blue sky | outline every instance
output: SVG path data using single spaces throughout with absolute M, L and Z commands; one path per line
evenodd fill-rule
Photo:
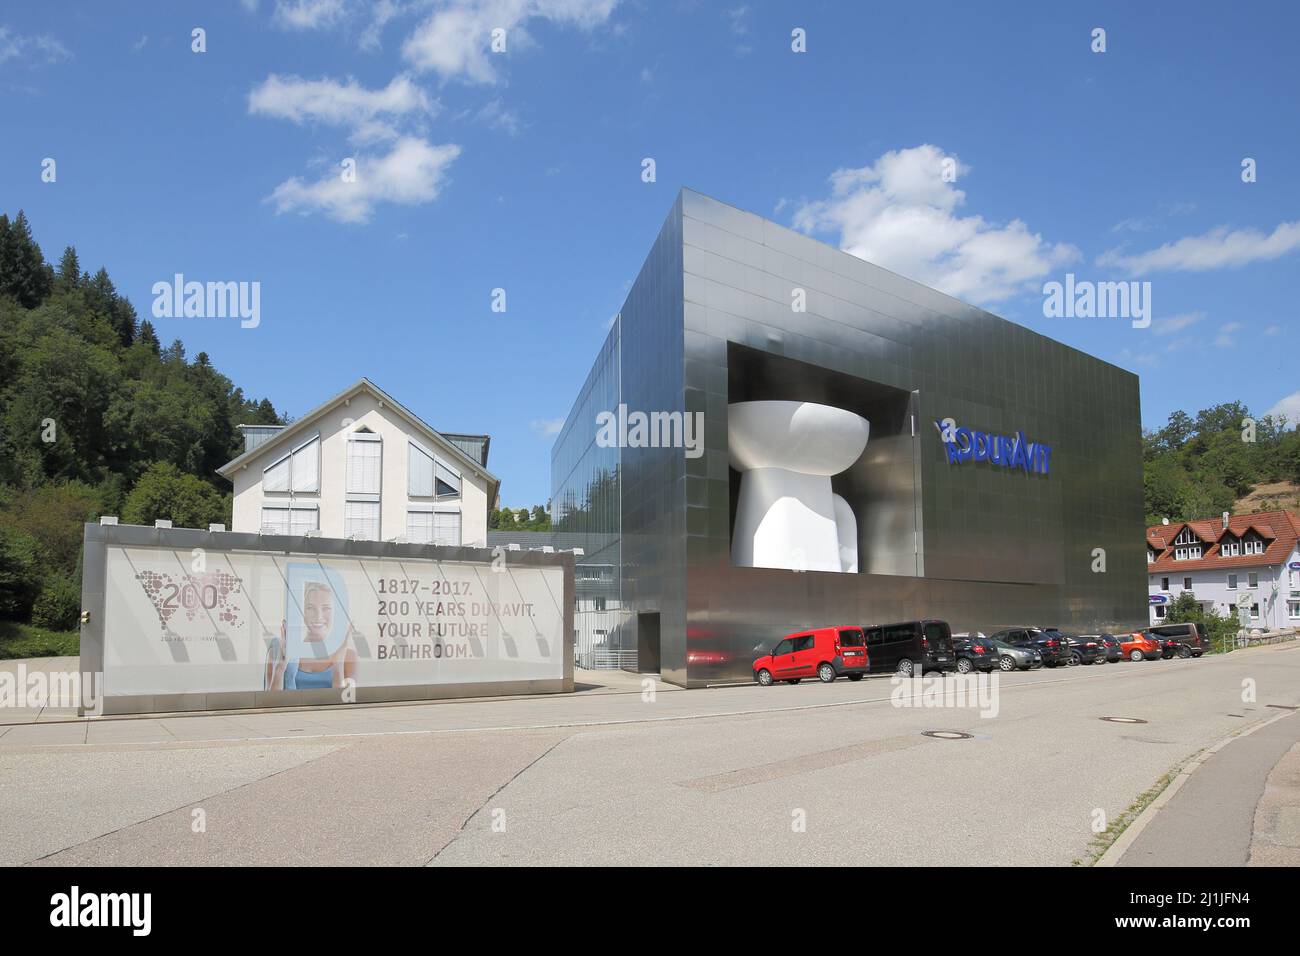
M 616 0 L 233 0 L 226 2 L 50 3 L 0 11 L 0 210 L 24 208 L 49 259 L 75 243 L 85 269 L 103 264 L 143 317 L 151 311 L 153 284 L 182 271 L 189 279 L 261 282 L 261 325 L 245 330 L 234 319 L 156 318 L 161 339 L 180 338 L 246 389 L 296 416 L 365 374 L 440 429 L 490 433 L 505 504 L 524 507 L 548 498 L 551 431 L 567 410 L 679 187 L 686 185 L 842 246 L 1140 374 L 1144 424 L 1161 425 L 1171 411 L 1241 399 L 1259 414 L 1281 404 L 1300 419 L 1296 302 L 1300 257 L 1300 70 L 1293 52 L 1300 16 L 1294 3 L 1066 4 L 980 4 L 734 3 Z M 1153 325 L 1139 330 L 1124 319 L 1044 318 L 1042 285 L 1070 271 L 1080 279 L 1151 281 Z M 919 175 L 945 156 L 957 160 L 955 183 Z M 339 163 L 355 156 L 362 189 L 340 188 Z M 505 27 L 506 52 L 490 52 L 492 26 Z M 791 52 L 793 28 L 806 29 L 807 53 Z M 655 158 L 657 182 L 641 182 L 642 158 Z M 505 288 L 507 312 L 491 311 L 492 289 Z M 192 28 L 206 30 L 206 53 L 192 52 Z M 1256 160 L 1257 182 L 1242 182 L 1243 158 Z M 44 158 L 57 160 L 57 181 L 41 181 Z M 1090 50 L 1095 27 L 1106 29 L 1106 52 Z

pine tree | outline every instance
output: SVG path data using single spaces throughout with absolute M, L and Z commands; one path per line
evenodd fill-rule
M 58 268 L 58 284 L 63 291 L 72 291 L 80 287 L 81 279 L 81 269 L 75 247 L 69 245 L 65 249 Z
M 33 238 L 24 212 L 20 210 L 17 216 L 0 234 L 0 295 L 9 295 L 26 308 L 36 308 L 49 296 L 53 284 L 53 272 L 45 262 L 40 249 Z
M 123 346 L 129 346 L 134 340 L 137 333 L 137 316 L 133 306 L 128 299 L 116 295 L 110 308 L 109 319 L 110 323 L 116 331 Z
M 9 281 L 9 237 L 11 229 L 10 221 L 7 214 L 0 214 L 0 295 L 5 294 Z
M 147 344 L 155 355 L 159 354 L 161 346 L 154 327 L 150 321 L 146 319 L 140 323 L 138 334 L 138 339 Z

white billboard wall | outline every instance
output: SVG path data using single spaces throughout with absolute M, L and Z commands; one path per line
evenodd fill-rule
M 348 689 L 562 681 L 565 677 L 565 568 L 557 566 L 511 566 L 502 555 L 495 561 L 466 561 L 134 546 L 107 543 L 104 554 L 103 663 L 105 698 L 261 692 L 278 703 L 290 703 L 296 691 L 338 692 L 342 697 Z M 315 703 L 324 694 L 306 695 Z

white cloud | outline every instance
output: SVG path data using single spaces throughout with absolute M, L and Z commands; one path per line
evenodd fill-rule
M 1159 335 L 1170 335 L 1181 331 L 1203 320 L 1207 316 L 1202 312 L 1191 312 L 1172 316 L 1155 322 L 1153 331 Z
M 41 61 L 49 63 L 70 59 L 72 55 L 60 41 L 49 35 L 32 36 L 15 33 L 9 27 L 0 25 L 0 64 L 12 59 L 20 60 Z
M 1109 250 L 1098 257 L 1096 265 L 1121 269 L 1135 276 L 1157 271 L 1199 271 L 1236 266 L 1275 259 L 1300 248 L 1300 221 L 1282 222 L 1269 234 L 1250 228 L 1229 231 L 1224 225 L 1199 236 L 1186 237 L 1145 252 L 1130 254 L 1120 248 Z
M 733 33 L 740 35 L 748 34 L 749 30 L 747 19 L 749 11 L 748 7 L 743 5 L 735 8 L 729 9 L 724 12 L 725 17 L 730 21 L 730 27 Z
M 558 434 L 562 429 L 565 419 L 563 418 L 554 418 L 550 419 L 539 419 L 531 421 L 531 426 L 539 436 L 544 437 Z
M 507 53 L 528 46 L 531 40 L 524 25 L 531 19 L 545 19 L 557 24 L 591 30 L 608 20 L 619 0 L 446 0 L 419 26 L 403 45 L 402 56 L 420 72 L 436 72 L 443 79 L 457 79 L 480 84 L 496 83 L 499 78 L 491 58 L 501 55 L 490 52 L 492 30 L 499 28 L 506 30 Z
M 354 142 L 367 142 L 396 138 L 397 133 L 390 120 L 407 115 L 433 115 L 437 105 L 407 76 L 396 76 L 384 89 L 365 89 L 350 77 L 345 83 L 330 79 L 312 80 L 272 74 L 249 94 L 249 114 L 286 119 L 298 124 L 315 122 L 352 128 Z
M 1123 232 L 1127 231 L 1136 232 L 1145 232 L 1154 229 L 1154 223 L 1151 219 L 1143 217 L 1129 217 L 1115 224 L 1110 231 L 1115 232 Z
M 149 35 L 143 35 L 133 44 L 132 49 L 133 53 L 141 51 L 147 46 L 149 39 Z
M 1234 335 L 1244 327 L 1240 322 L 1230 322 L 1220 327 L 1219 334 L 1214 341 L 1215 347 L 1225 348 L 1235 346 L 1236 342 Z
M 377 0 L 371 11 L 371 18 L 369 23 L 363 31 L 360 37 L 359 42 L 361 49 L 370 52 L 375 52 L 381 49 L 381 39 L 383 31 L 389 22 L 406 12 L 406 8 L 395 0 Z
M 1268 336 L 1276 336 L 1282 332 L 1281 326 L 1274 324 L 1265 327 L 1264 334 Z
M 839 231 L 839 246 L 845 251 L 956 296 L 978 303 L 992 303 L 1009 297 L 1079 256 L 1072 245 L 1047 243 L 1018 219 L 998 226 L 978 216 L 959 216 L 955 210 L 965 202 L 965 193 L 942 177 L 943 150 L 928 144 L 884 154 L 874 164 L 856 169 L 840 169 L 831 176 L 832 193 L 828 199 L 803 204 L 794 215 L 794 225 L 803 231 Z M 958 180 L 970 171 L 953 156 Z
M 433 145 L 420 138 L 407 136 L 398 140 L 386 155 L 358 157 L 355 182 L 344 182 L 338 170 L 333 170 L 317 181 L 306 184 L 296 176 L 280 184 L 268 198 L 280 213 L 297 212 L 304 215 L 319 212 L 339 222 L 363 223 L 369 220 L 377 203 L 416 205 L 434 200 L 442 189 L 448 169 L 461 153 L 461 147 L 455 144 Z
M 504 107 L 499 98 L 491 101 L 478 111 L 476 119 L 490 128 L 504 132 L 511 136 L 516 136 L 523 131 L 524 126 L 517 112 Z
M 1268 410 L 1267 414 L 1274 417 L 1285 416 L 1287 420 L 1293 427 L 1300 423 L 1300 390 L 1280 399 L 1273 407 Z
M 299 30 L 310 30 L 327 28 L 339 22 L 347 12 L 347 3 L 343 0 L 277 0 L 274 15 L 275 22 L 282 27 Z

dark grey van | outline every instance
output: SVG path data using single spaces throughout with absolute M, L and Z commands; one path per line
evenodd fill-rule
M 908 676 L 936 671 L 956 671 L 956 662 L 949 625 L 941 620 L 920 620 L 864 627 L 863 631 L 866 636 L 869 673 L 897 673 Z
M 1152 638 L 1161 643 L 1162 655 L 1166 658 L 1176 656 L 1181 658 L 1200 657 L 1209 647 L 1208 638 L 1201 632 L 1195 623 L 1179 623 L 1153 626 L 1147 629 Z

